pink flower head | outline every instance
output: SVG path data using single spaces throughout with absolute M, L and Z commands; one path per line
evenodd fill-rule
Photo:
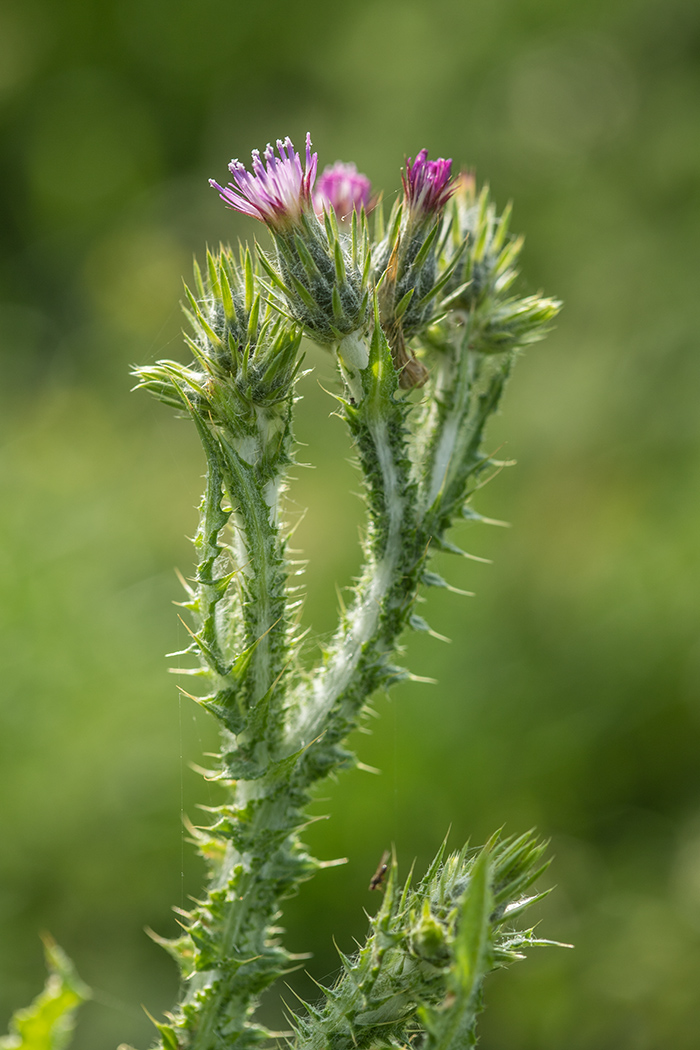
M 451 159 L 439 158 L 435 161 L 427 161 L 428 151 L 423 148 L 417 155 L 414 162 L 410 157 L 406 162 L 406 173 L 402 176 L 405 198 L 410 210 L 416 217 L 432 215 L 443 207 L 455 189 L 455 184 L 451 182 Z
M 235 159 L 230 162 L 229 167 L 235 182 L 222 187 L 212 179 L 209 184 L 219 191 L 221 199 L 235 210 L 263 221 L 274 229 L 283 230 L 298 223 L 302 215 L 311 205 L 311 195 L 317 168 L 317 153 L 311 153 L 311 135 L 307 133 L 305 165 L 303 169 L 300 158 L 289 138 L 277 141 L 278 159 L 270 143 L 264 151 L 264 164 L 257 149 L 252 151 L 252 173 L 247 170 L 244 164 Z
M 370 181 L 365 175 L 358 172 L 355 164 L 337 161 L 331 166 L 327 166 L 320 177 L 314 195 L 314 206 L 317 212 L 321 213 L 325 205 L 331 205 L 340 219 L 350 218 L 353 209 L 359 211 L 362 206 L 368 207 L 371 189 Z

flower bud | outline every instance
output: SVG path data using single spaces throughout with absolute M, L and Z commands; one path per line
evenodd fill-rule
M 440 158 L 436 161 L 427 161 L 427 150 L 422 149 L 413 160 L 408 157 L 402 178 L 404 193 L 403 203 L 395 209 L 389 231 L 377 254 L 377 271 L 380 276 L 379 299 L 382 324 L 394 358 L 395 367 L 400 371 L 400 385 L 406 389 L 424 384 L 428 376 L 426 367 L 415 358 L 406 342 L 429 323 L 434 311 L 434 301 L 439 289 L 436 259 L 436 246 L 440 214 L 454 189 L 451 179 L 451 160 Z
M 338 218 L 345 222 L 350 220 L 353 210 L 359 212 L 363 207 L 367 209 L 370 201 L 371 187 L 370 181 L 365 175 L 358 172 L 355 164 L 337 161 L 331 166 L 327 166 L 320 177 L 313 197 L 314 207 L 320 215 L 328 205 L 333 207 Z
M 413 161 L 410 157 L 406 162 L 406 170 L 402 177 L 404 195 L 409 221 L 414 223 L 433 219 L 444 207 L 454 190 L 454 185 L 451 181 L 451 159 L 439 158 L 435 161 L 428 161 L 428 150 L 422 149 Z
M 334 211 L 320 208 L 321 218 L 315 213 L 312 193 L 317 167 L 317 153 L 311 153 L 311 140 L 307 134 L 305 167 L 289 138 L 277 143 L 279 158 L 268 144 L 264 164 L 258 152 L 253 152 L 252 174 L 238 161 L 232 161 L 230 167 L 236 183 L 223 188 L 210 179 L 224 201 L 237 211 L 258 218 L 267 225 L 273 237 L 276 252 L 269 257 L 259 250 L 260 261 L 277 293 L 282 293 L 288 312 L 320 344 L 335 345 L 346 336 L 364 329 L 368 321 L 369 293 L 369 238 L 364 227 L 358 232 L 356 219 L 351 235 L 339 230 Z M 321 183 L 317 198 L 326 200 L 332 191 L 340 205 L 350 202 L 350 212 L 354 215 L 354 207 L 369 191 L 369 182 L 351 165 L 343 165 L 344 173 L 336 165 Z

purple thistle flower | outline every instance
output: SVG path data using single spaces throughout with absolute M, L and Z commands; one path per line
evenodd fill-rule
M 247 170 L 244 164 L 234 158 L 228 166 L 236 182 L 223 187 L 211 178 L 209 183 L 219 191 L 221 199 L 235 210 L 263 221 L 274 229 L 283 230 L 299 223 L 303 213 L 311 207 L 312 188 L 315 180 L 317 167 L 317 153 L 311 153 L 311 135 L 307 133 L 305 164 L 304 168 L 290 138 L 277 141 L 278 159 L 269 143 L 264 152 L 264 164 L 257 149 L 252 151 L 252 173 Z
M 422 149 L 417 155 L 414 161 L 409 157 L 406 162 L 406 173 L 402 175 L 405 199 L 413 216 L 417 218 L 433 215 L 443 207 L 455 189 L 455 184 L 451 182 L 451 159 L 439 158 L 435 161 L 427 161 L 428 149 Z
M 315 210 L 321 214 L 326 205 L 331 205 L 340 219 L 350 218 L 353 209 L 359 211 L 363 205 L 366 209 L 369 204 L 371 189 L 370 181 L 365 175 L 358 172 L 355 164 L 337 161 L 332 165 L 326 167 L 319 179 L 313 198 Z

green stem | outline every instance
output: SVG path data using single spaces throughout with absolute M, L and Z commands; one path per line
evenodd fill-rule
M 367 365 L 353 372 L 351 389 L 360 394 L 358 405 L 345 404 L 345 417 L 354 440 L 366 486 L 369 516 L 365 553 L 365 565 L 352 602 L 321 665 L 315 669 L 307 685 L 297 691 L 285 746 L 289 752 L 308 746 L 309 750 L 300 775 L 303 787 L 328 771 L 333 745 L 350 731 L 363 704 L 374 690 L 397 675 L 389 663 L 397 637 L 405 625 L 414 597 L 425 550 L 421 535 L 415 527 L 415 488 L 411 481 L 406 422 L 408 406 L 394 398 L 398 383 L 389 348 L 378 325 L 366 354 Z
M 493 462 L 480 451 L 487 422 L 497 409 L 513 364 L 513 353 L 489 355 L 480 352 L 478 338 L 474 337 L 471 314 L 465 315 L 464 324 L 452 332 L 452 339 L 441 348 L 436 363 L 435 391 L 419 430 L 423 435 L 418 455 L 419 495 L 419 518 L 430 535 L 440 542 L 454 515 L 458 512 L 468 494 L 468 481 L 488 468 Z
M 283 478 L 281 470 L 265 462 L 264 456 L 268 435 L 262 418 L 260 424 L 261 434 L 256 444 L 251 447 L 224 434 L 220 436 L 223 481 L 232 506 L 237 559 L 240 572 L 241 604 L 245 635 L 244 648 L 252 652 L 246 681 L 247 703 L 252 706 L 264 697 L 284 668 L 288 627 L 287 616 L 287 571 L 284 549 L 278 518 L 278 504 Z
M 280 423 L 258 416 L 258 434 L 234 435 L 195 419 L 208 456 L 208 480 L 197 544 L 200 554 L 197 597 L 191 604 L 200 628 L 194 637 L 216 692 L 203 703 L 223 720 L 223 777 L 229 777 L 229 803 L 219 808 L 213 828 L 196 832 L 200 848 L 211 864 L 208 897 L 188 915 L 188 935 L 170 947 L 184 961 L 190 956 L 187 991 L 175 1023 L 188 1050 L 220 1050 L 246 1045 L 265 1034 L 248 1022 L 261 991 L 290 964 L 288 955 L 275 944 L 270 931 L 281 897 L 314 867 L 295 839 L 304 798 L 289 789 L 289 769 L 277 760 L 275 745 L 283 727 L 284 671 L 293 650 L 287 620 L 287 573 L 277 507 L 286 455 L 266 456 Z M 233 526 L 239 572 L 219 572 L 227 551 L 220 541 L 220 531 L 227 522 Z M 239 604 L 239 629 L 231 630 L 231 618 Z M 223 491 L 227 494 L 233 510 L 221 509 Z M 243 653 L 234 659 L 234 649 L 243 645 Z M 291 440 L 286 416 L 287 443 Z

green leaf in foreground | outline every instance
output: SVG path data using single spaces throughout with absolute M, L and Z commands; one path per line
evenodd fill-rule
M 15 1011 L 10 1021 L 10 1031 L 8 1035 L 0 1039 L 0 1050 L 61 1050 L 68 1046 L 75 1024 L 75 1014 L 79 1006 L 92 996 L 90 990 L 79 978 L 71 961 L 59 946 L 48 936 L 44 936 L 45 957 L 49 974 L 44 988 L 29 1007 Z

